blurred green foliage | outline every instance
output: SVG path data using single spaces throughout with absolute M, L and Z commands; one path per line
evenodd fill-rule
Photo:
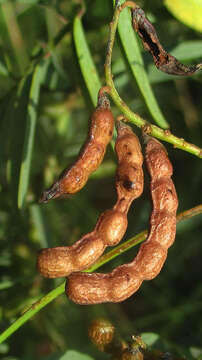
M 0 268 L 1 272 L 0 293 L 0 326 L 2 331 L 35 301 L 58 284 L 61 280 L 46 280 L 37 274 L 35 266 L 37 251 L 43 247 L 71 244 L 93 228 L 99 213 L 112 206 L 115 199 L 114 174 L 116 162 L 113 149 L 109 147 L 103 164 L 81 192 L 67 199 L 51 202 L 46 205 L 37 205 L 42 190 L 49 186 L 62 170 L 74 160 L 86 136 L 88 120 L 93 104 L 81 72 L 73 38 L 73 23 L 80 6 L 80 1 L 50 0 L 2 1 L 0 7 L 0 182 L 1 197 L 0 212 Z M 92 318 L 104 316 L 112 320 L 124 337 L 139 332 L 153 332 L 160 335 L 159 348 L 192 358 L 200 358 L 202 343 L 202 291 L 201 274 L 202 232 L 201 215 L 178 225 L 175 245 L 169 250 L 168 259 L 161 273 L 155 280 L 144 283 L 138 293 L 122 304 L 110 304 L 84 307 L 73 304 L 64 295 L 58 298 L 29 321 L 0 346 L 1 359 L 41 359 L 104 359 L 105 355 L 98 352 L 90 343 L 87 336 L 87 327 Z M 201 74 L 187 79 L 181 79 L 160 73 L 151 65 L 151 58 L 141 47 L 146 69 L 159 105 L 174 134 L 200 146 L 202 142 Z M 160 0 L 154 2 L 141 0 L 140 4 L 154 23 L 162 43 L 170 50 L 175 49 L 180 61 L 197 62 L 202 56 L 202 35 L 184 25 L 171 16 Z M 104 86 L 104 65 L 108 33 L 108 25 L 113 15 L 112 0 L 85 0 L 86 12 L 83 17 L 84 34 L 100 80 Z M 174 179 L 179 197 L 179 211 L 190 208 L 202 202 L 202 163 L 200 159 L 166 145 L 174 167 Z M 123 50 L 118 40 L 113 53 L 113 71 L 115 84 L 120 94 L 131 108 L 152 122 L 144 100 L 131 73 Z M 149 183 L 146 176 L 144 195 L 132 205 L 129 215 L 129 225 L 125 240 L 147 227 L 150 212 Z M 107 271 L 118 264 L 129 261 L 134 255 L 134 249 L 127 254 L 104 266 L 103 271 Z M 87 356 L 69 357 L 67 352 L 71 349 Z M 112 106 L 113 114 L 119 114 L 118 109 Z

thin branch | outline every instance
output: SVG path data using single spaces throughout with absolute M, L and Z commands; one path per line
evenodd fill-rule
M 51 302 L 53 300 L 63 293 L 64 293 L 65 289 L 65 282 L 62 283 L 62 284 L 51 291 L 36 302 L 25 312 L 12 324 L 0 335 L 0 344 L 4 341 L 19 328 L 26 322 L 31 318 L 41 309 Z
M 156 126 L 149 123 L 144 119 L 140 116 L 132 111 L 120 97 L 116 89 L 113 81 L 113 77 L 111 69 L 112 54 L 118 22 L 121 11 L 127 6 L 135 8 L 135 3 L 128 1 L 121 6 L 115 8 L 114 15 L 111 23 L 110 24 L 110 31 L 108 45 L 106 60 L 105 65 L 105 72 L 106 84 L 109 88 L 108 94 L 112 97 L 114 102 L 119 108 L 127 118 L 130 122 L 141 128 L 143 128 L 144 132 L 166 142 L 173 144 L 175 148 L 178 148 L 187 152 L 191 153 L 197 157 L 202 158 L 202 149 L 195 145 L 187 142 L 183 138 L 179 138 L 175 136 L 168 130 L 164 130 Z
M 60 295 L 64 293 L 65 289 L 65 281 L 63 283 L 51 291 L 46 295 L 41 298 L 40 300 L 36 302 L 25 312 L 11 325 L 0 335 L 0 344 L 4 341 L 11 335 L 26 322 L 31 318 L 38 312 L 47 305 Z M 92 272 L 99 268 L 104 264 L 116 257 L 127 251 L 136 245 L 142 242 L 146 239 L 148 232 L 147 230 L 142 231 L 142 232 L 121 244 L 101 257 L 93 266 L 85 271 L 88 272 Z M 202 213 L 202 204 L 195 207 L 185 211 L 181 213 L 177 216 L 177 222 L 185 220 Z
M 199 205 L 188 210 L 184 211 L 177 215 L 177 222 L 183 221 L 198 215 L 202 213 L 202 204 Z

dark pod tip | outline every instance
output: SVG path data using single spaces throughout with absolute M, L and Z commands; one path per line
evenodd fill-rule
M 116 124 L 116 128 L 118 136 L 119 137 L 121 137 L 125 135 L 129 135 L 133 134 L 135 137 L 135 135 L 130 125 L 126 124 L 123 120 L 117 120 L 115 126 Z
M 152 138 L 152 137 L 144 132 L 142 132 L 142 135 L 145 146 Z
M 115 125 L 118 132 L 119 129 L 126 128 L 127 127 L 126 123 L 124 121 L 124 117 L 119 116 L 121 117 L 117 118 L 116 123 L 115 121 Z
M 50 200 L 49 199 L 47 195 L 47 191 L 44 191 L 41 196 L 39 200 L 39 203 L 46 203 Z
M 145 13 L 144 12 L 141 8 L 137 6 L 135 9 L 131 9 L 132 19 L 133 21 L 138 20 L 140 19 L 138 18 L 142 17 L 140 16 L 145 17 Z
M 56 183 L 55 183 L 48 189 L 43 192 L 39 200 L 39 203 L 46 203 L 52 199 L 58 198 L 61 195 L 60 192 L 59 186 L 57 181 Z
M 102 87 L 100 90 L 99 89 L 97 104 L 97 109 L 110 109 L 110 102 L 106 94 L 109 90 L 107 86 Z

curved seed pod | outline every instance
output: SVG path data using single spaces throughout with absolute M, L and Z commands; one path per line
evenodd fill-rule
M 110 109 L 110 103 L 106 96 L 103 92 L 100 92 L 98 99 L 98 105 L 91 117 L 88 136 L 86 141 L 79 154 L 78 158 L 75 163 L 63 171 L 58 180 L 48 189 L 43 192 L 40 201 L 45 203 L 52 199 L 69 194 L 77 193 L 86 183 L 90 174 L 96 170 L 100 165 L 103 159 L 107 146 L 111 139 L 113 134 L 114 122 L 113 114 Z
M 115 148 L 118 159 L 118 166 L 116 176 L 117 201 L 113 208 L 102 213 L 99 218 L 93 231 L 85 235 L 73 245 L 68 247 L 59 247 L 43 249 L 39 252 L 37 263 L 38 270 L 43 276 L 51 278 L 62 277 L 68 276 L 72 272 L 84 270 L 94 263 L 101 255 L 107 246 L 112 246 L 119 243 L 125 233 L 128 224 L 127 219 L 127 215 L 131 202 L 136 198 L 140 196 L 143 190 L 143 175 L 142 166 L 143 158 L 139 141 L 131 128 L 123 123 L 118 122 L 117 127 L 118 134 Z
M 202 64 L 193 65 L 189 66 L 181 63 L 173 56 L 166 52 L 160 43 L 154 27 L 149 21 L 146 17 L 144 12 L 141 8 L 137 7 L 132 12 L 132 21 L 133 27 L 140 37 L 143 43 L 145 50 L 149 51 L 153 58 L 155 64 L 158 69 L 169 74 L 174 75 L 189 76 L 202 69 Z
M 137 291 L 143 281 L 151 279 L 158 275 L 166 259 L 168 249 L 172 244 L 175 238 L 176 228 L 176 212 L 178 204 L 177 196 L 174 185 L 171 179 L 172 171 L 172 166 L 170 162 L 165 149 L 161 143 L 155 139 L 148 136 L 146 150 L 146 164 L 151 177 L 151 192 L 153 204 L 153 209 L 150 222 L 151 222 L 150 232 L 148 238 L 140 247 L 138 254 L 132 262 L 115 268 L 112 272 L 107 274 L 97 273 L 88 274 L 84 273 L 74 273 L 67 279 L 66 290 L 67 296 L 75 302 L 81 304 L 92 304 L 108 302 L 119 302 L 125 300 Z

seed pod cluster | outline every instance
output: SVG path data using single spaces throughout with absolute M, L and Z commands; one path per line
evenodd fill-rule
M 110 109 L 110 105 L 109 101 L 104 93 L 100 92 L 98 99 L 98 105 L 91 117 L 89 127 L 88 137 L 79 154 L 78 158 L 75 163 L 63 171 L 58 180 L 48 189 L 44 191 L 39 202 L 45 203 L 52 199 L 53 199 L 70 194 L 73 194 L 81 190 L 88 180 L 89 176 L 99 167 L 102 161 L 108 144 L 112 139 L 114 124 L 114 120 L 113 115 Z
M 117 122 L 117 138 L 115 148 L 118 160 L 118 165 L 116 175 L 116 179 L 117 201 L 113 208 L 102 213 L 97 222 L 93 231 L 85 235 L 73 245 L 68 247 L 59 247 L 43 249 L 39 253 L 37 261 L 37 266 L 39 271 L 43 276 L 51 278 L 61 277 L 65 277 L 74 272 L 84 270 L 94 263 L 101 255 L 107 246 L 112 246 L 119 243 L 125 233 L 128 224 L 127 219 L 127 214 L 132 201 L 136 198 L 140 196 L 143 190 L 143 172 L 142 168 L 143 158 L 139 141 L 129 126 L 121 122 Z
M 151 193 L 153 204 L 153 209 L 150 221 L 150 231 L 147 239 L 140 247 L 138 254 L 132 262 L 118 267 L 108 274 L 98 273 L 89 274 L 80 272 L 95 262 L 101 255 L 107 246 L 113 246 L 120 242 L 127 228 L 127 214 L 132 201 L 141 195 L 143 190 L 143 172 L 142 168 L 143 158 L 139 141 L 129 125 L 117 120 L 117 137 L 115 147 L 118 163 L 115 180 L 117 195 L 117 200 L 113 208 L 104 212 L 100 215 L 93 231 L 85 235 L 73 245 L 53 248 L 42 249 L 38 255 L 37 264 L 38 270 L 43 276 L 51 278 L 62 277 L 67 277 L 66 292 L 67 296 L 75 302 L 81 304 L 94 304 L 108 302 L 119 302 L 125 300 L 138 290 L 143 281 L 153 279 L 160 271 L 167 256 L 167 251 L 175 239 L 176 225 L 176 212 L 178 204 L 177 195 L 171 178 L 173 170 L 165 149 L 160 142 L 145 135 L 147 144 L 145 157 L 146 163 L 151 179 Z M 109 101 L 101 90 L 98 99 L 98 106 L 91 118 L 91 123 L 88 138 L 77 160 L 59 179 L 50 189 L 44 192 L 42 199 L 45 202 L 66 193 L 73 193 L 79 191 L 86 182 L 89 176 L 99 165 L 103 158 L 106 147 L 111 138 L 113 130 L 113 116 L 110 110 Z
M 178 204 L 177 195 L 171 177 L 173 170 L 165 149 L 161 143 L 155 139 L 148 136 L 146 150 L 146 163 L 151 179 L 151 193 L 153 204 L 153 209 L 150 221 L 151 226 L 147 240 L 141 245 L 138 253 L 134 260 L 130 263 L 119 266 L 110 273 L 105 274 L 101 273 L 95 273 L 89 274 L 80 272 L 71 274 L 67 281 L 66 290 L 67 296 L 75 302 L 81 304 L 94 304 L 108 302 L 119 302 L 125 300 L 137 291 L 143 281 L 152 279 L 158 275 L 167 257 L 167 250 L 172 244 L 175 238 L 176 228 L 176 212 Z

